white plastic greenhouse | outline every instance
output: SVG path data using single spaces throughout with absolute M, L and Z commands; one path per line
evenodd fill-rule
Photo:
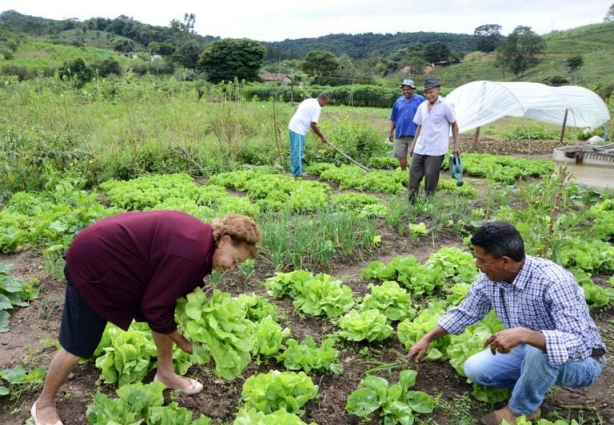
M 610 116 L 607 106 L 599 96 L 590 90 L 576 86 L 553 87 L 538 83 L 518 82 L 506 82 L 476 81 L 461 86 L 451 92 L 445 99 L 454 105 L 460 132 L 466 132 L 505 117 L 523 117 L 562 126 L 593 129 L 610 122 Z

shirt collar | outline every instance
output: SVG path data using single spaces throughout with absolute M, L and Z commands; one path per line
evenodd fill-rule
M 528 283 L 530 279 L 533 261 L 533 259 L 527 255 L 526 255 L 522 266 L 514 280 L 511 284 L 520 290 L 524 289 Z
M 506 281 L 501 280 L 493 281 L 497 286 L 502 286 L 508 288 L 511 286 L 513 286 L 519 290 L 523 290 L 526 286 L 530 279 L 533 261 L 533 259 L 527 255 L 525 255 L 525 259 L 522 266 L 514 280 L 511 283 Z
M 442 100 L 441 94 L 440 96 L 439 94 L 437 100 L 432 104 L 434 105 L 441 102 Z

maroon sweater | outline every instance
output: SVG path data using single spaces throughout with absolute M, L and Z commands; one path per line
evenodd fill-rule
M 81 231 L 74 240 L 66 254 L 66 265 L 78 291 L 93 311 L 103 318 L 126 330 L 134 318 L 147 321 L 153 331 L 166 334 L 175 330 L 174 312 L 178 298 L 186 295 L 203 284 L 203 278 L 212 272 L 212 258 L 215 247 L 211 227 L 193 216 L 177 211 L 151 211 L 147 212 L 128 212 L 105 218 Z

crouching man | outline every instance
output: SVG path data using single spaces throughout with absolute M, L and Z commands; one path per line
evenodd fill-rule
M 498 425 L 504 420 L 515 425 L 518 417 L 524 415 L 530 420 L 538 419 L 541 405 L 548 390 L 555 385 L 566 387 L 588 387 L 597 380 L 605 363 L 605 348 L 596 325 L 590 316 L 583 292 L 572 274 L 553 262 L 525 255 L 522 236 L 511 224 L 503 222 L 491 222 L 478 229 L 471 239 L 477 268 L 482 272 L 473 284 L 462 303 L 438 319 L 438 324 L 410 348 L 407 356 L 408 360 L 420 361 L 426 353 L 430 342 L 448 334 L 461 334 L 467 326 L 480 322 L 493 308 L 506 328 L 490 336 L 484 343 L 485 350 L 469 358 L 464 365 L 464 372 L 471 381 L 486 386 L 512 389 L 512 395 L 506 406 L 481 418 L 481 424 Z

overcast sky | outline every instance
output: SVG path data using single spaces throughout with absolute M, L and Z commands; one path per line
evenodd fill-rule
M 94 17 L 114 18 L 125 15 L 150 25 L 167 26 L 173 18 L 182 21 L 185 13 L 193 13 L 196 17 L 195 31 L 201 35 L 237 38 L 248 38 L 260 41 L 274 41 L 322 36 L 330 34 L 388 33 L 428 31 L 472 34 L 476 27 L 485 24 L 498 24 L 502 26 L 501 34 L 507 35 L 518 25 L 529 26 L 540 35 L 556 30 L 564 30 L 593 23 L 601 23 L 613 0 L 434 0 L 421 2 L 406 0 L 268 0 L 263 1 L 249 0 L 146 0 L 0 0 L 0 11 L 13 10 L 23 14 L 59 20 L 69 18 L 76 18 L 81 21 Z

